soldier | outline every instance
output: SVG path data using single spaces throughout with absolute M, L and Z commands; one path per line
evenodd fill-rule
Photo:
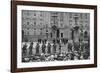
M 27 47 L 26 42 L 22 49 L 22 56 L 26 56 L 27 51 Z
M 45 53 L 46 46 L 44 42 L 43 41 L 42 48 L 42 53 L 46 54 Z
M 55 55 L 56 51 L 57 46 L 55 42 L 53 45 L 53 52 Z
M 64 38 L 63 39 L 62 37 L 61 42 L 64 43 Z
M 76 51 L 80 51 L 80 43 L 77 41 L 75 41 L 74 44 L 74 50 Z
M 73 41 L 71 40 L 69 40 L 68 43 L 68 52 L 71 52 L 72 50 L 73 45 Z
M 51 44 L 49 42 L 47 48 L 48 49 L 47 52 L 49 54 L 51 54 Z
M 86 50 L 83 52 L 83 59 L 89 59 L 90 56 L 90 52 Z
M 40 39 L 38 39 L 38 43 L 40 43 Z
M 43 42 L 41 41 L 43 40 L 39 39 L 39 43 Z
M 74 60 L 74 56 L 75 56 L 73 52 L 71 52 L 70 55 L 70 60 Z
M 59 53 L 61 53 L 61 43 L 59 43 Z
M 36 48 L 36 55 L 39 55 L 39 51 L 40 47 L 39 43 L 37 43 Z
M 29 48 L 29 55 L 31 56 L 32 55 L 33 43 L 34 42 L 31 42 Z
M 45 45 L 47 43 L 47 39 L 44 39 Z

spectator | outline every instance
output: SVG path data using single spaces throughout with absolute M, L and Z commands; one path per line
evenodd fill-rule
M 71 52 L 72 50 L 73 45 L 73 41 L 71 40 L 69 40 L 68 43 L 68 52 Z

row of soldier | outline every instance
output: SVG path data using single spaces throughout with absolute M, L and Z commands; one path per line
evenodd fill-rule
M 55 44 L 57 43 L 52 44 L 50 43 L 44 44 L 46 43 L 41 44 L 37 42 L 38 43 L 35 43 L 31 42 L 29 46 L 30 47 L 27 47 L 27 43 L 24 44 L 22 48 L 22 51 L 23 55 L 27 55 L 28 52 L 28 56 L 29 55 L 33 55 L 33 51 L 35 48 L 35 54 L 38 55 L 41 53 L 48 54 L 55 53 L 57 52 L 57 47 L 60 47 L 58 48 L 59 52 L 61 51 L 61 47 L 60 44 Z M 35 44 L 37 45 L 34 45 Z M 35 46 L 35 47 L 34 48 L 34 46 Z M 30 51 L 28 51 L 28 50 L 29 50 Z M 41 49 L 41 52 L 40 51 Z
M 80 41 L 67 40 L 69 41 L 65 44 L 58 43 L 54 42 L 52 43 L 43 42 L 41 45 L 38 41 L 35 46 L 34 48 L 34 44 L 32 41 L 27 49 L 27 43 L 24 44 L 22 48 L 22 53 L 23 57 L 26 56 L 32 56 L 33 54 L 33 49 L 35 49 L 36 50 L 35 55 L 38 55 L 42 53 L 45 54 L 53 54 L 62 53 L 62 51 L 64 49 L 66 50 L 64 51 L 63 52 L 73 52 L 71 51 L 75 52 L 73 51 L 82 52 L 80 53 L 84 52 L 88 52 L 89 53 L 89 41 L 84 41 L 78 42 Z M 41 53 L 40 51 L 41 49 Z M 89 54 L 87 55 L 89 56 Z M 27 51 L 28 50 L 30 51 Z

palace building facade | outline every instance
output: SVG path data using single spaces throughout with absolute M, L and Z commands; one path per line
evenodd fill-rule
M 26 41 L 33 41 L 33 42 L 38 40 L 39 39 L 46 39 L 50 41 L 54 39 L 59 39 L 64 38 L 69 39 L 73 39 L 73 36 L 75 40 L 75 37 L 79 37 L 80 36 L 79 32 L 80 33 L 80 30 L 82 30 L 81 32 L 88 31 L 88 35 L 89 33 L 89 31 L 90 27 L 89 29 L 90 19 L 90 15 L 87 13 L 79 13 L 63 12 L 59 12 L 47 11 L 43 11 L 27 10 L 22 10 L 22 38 L 23 42 Z M 74 31 L 74 35 L 73 33 Z

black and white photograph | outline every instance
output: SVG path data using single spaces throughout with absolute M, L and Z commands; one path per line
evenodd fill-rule
M 90 35 L 94 34 L 94 29 L 92 29 L 94 25 L 93 24 L 94 21 L 92 20 L 94 19 L 93 15 L 94 15 L 92 10 L 81 9 L 77 9 L 69 8 L 71 9 L 65 8 L 42 7 L 36 6 L 18 6 L 18 24 L 17 28 L 18 28 L 17 32 L 18 40 L 17 44 L 18 48 L 17 56 L 18 66 L 21 67 L 33 67 L 34 64 L 34 67 L 51 66 L 68 65 L 86 64 L 90 64 L 94 62 L 94 48 L 93 50 L 94 43 L 93 45 L 94 40 L 93 40 L 94 38 L 95 37 Z M 90 46 L 91 45 L 93 46 Z
M 35 71 L 52 70 L 66 69 L 81 68 L 96 67 L 97 63 L 97 58 L 96 53 L 97 55 L 96 43 L 97 39 L 96 38 L 97 33 L 96 30 L 96 6 L 81 5 L 67 4 L 52 3 L 32 2 L 27 2 L 21 1 L 23 2 L 18 1 L 12 3 L 13 7 L 12 8 L 12 28 L 11 26 L 12 32 L 12 40 L 11 58 L 12 56 L 11 61 L 12 71 L 17 72 Z
M 40 62 L 57 61 L 62 61 L 79 60 L 89 60 L 90 58 L 90 13 L 84 13 L 66 12 L 48 11 L 30 10 L 23 10 L 21 11 L 22 15 L 21 17 L 22 21 L 22 25 L 21 23 L 22 29 L 22 40 L 21 44 L 22 53 L 21 51 L 22 57 L 22 62 Z

